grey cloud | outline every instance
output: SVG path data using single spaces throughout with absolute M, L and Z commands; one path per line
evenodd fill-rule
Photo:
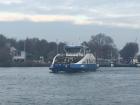
M 0 9 L 1 11 L 18 12 L 26 14 L 33 14 L 52 15 L 80 15 L 88 17 L 89 20 L 93 20 L 100 21 L 103 23 L 114 23 L 114 24 L 118 22 L 121 23 L 127 23 L 134 24 L 138 23 L 139 25 L 139 21 L 136 19 L 140 18 L 140 12 L 139 14 L 140 6 L 140 1 L 138 0 L 115 0 L 74 0 L 23 0 L 25 1 L 19 4 L 15 4 L 8 6 L 0 4 Z

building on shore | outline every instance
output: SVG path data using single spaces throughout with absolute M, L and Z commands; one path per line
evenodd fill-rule
M 16 48 L 12 47 L 10 49 L 10 53 L 12 57 L 12 61 L 15 62 L 25 62 L 26 58 L 26 52 L 24 51 L 18 51 Z

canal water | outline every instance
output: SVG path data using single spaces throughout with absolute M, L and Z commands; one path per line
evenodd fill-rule
M 59 74 L 50 73 L 49 69 L 46 67 L 34 67 L 30 68 L 26 67 L 28 68 L 0 68 L 0 105 L 140 105 L 140 68 L 100 68 L 95 72 L 70 73 L 57 73 Z

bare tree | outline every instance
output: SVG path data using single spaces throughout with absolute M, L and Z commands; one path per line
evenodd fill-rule
M 96 57 L 99 58 L 109 59 L 113 57 L 114 58 L 116 58 L 118 56 L 118 52 L 113 40 L 111 37 L 104 35 L 106 34 L 100 33 L 94 36 L 91 36 L 91 38 L 89 42 L 88 43 L 89 48 L 91 49 L 92 53 L 96 54 Z

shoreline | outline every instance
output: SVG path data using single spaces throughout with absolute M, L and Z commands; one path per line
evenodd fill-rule
M 50 67 L 51 64 L 47 63 L 43 64 L 31 63 L 23 63 L 19 64 L 15 64 L 5 65 L 0 65 L 0 67 Z M 140 67 L 140 64 L 114 64 L 114 66 L 108 65 L 101 65 L 98 67 Z

